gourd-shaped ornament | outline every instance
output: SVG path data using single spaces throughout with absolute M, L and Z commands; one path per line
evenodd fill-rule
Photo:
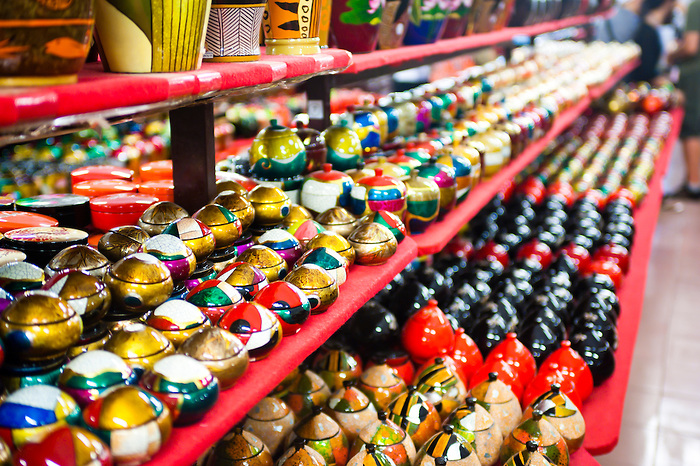
M 464 402 L 467 395 L 467 390 L 464 384 L 459 377 L 455 364 L 447 356 L 434 358 L 419 369 L 415 377 L 414 382 L 418 391 L 426 395 L 428 399 L 435 407 L 443 420 L 455 409 Z
M 347 438 L 338 424 L 329 416 L 322 412 L 322 406 L 314 406 L 310 415 L 300 422 L 294 429 L 288 440 L 288 445 L 292 445 L 297 437 L 306 440 L 308 446 L 323 456 L 328 466 L 345 466 L 347 462 L 349 453 L 349 444 Z
M 372 367 L 365 370 L 360 377 L 357 387 L 361 391 L 367 396 L 378 411 L 386 410 L 391 402 L 395 398 L 406 390 L 406 386 L 404 382 L 388 364 L 380 364 Z
M 250 160 L 251 172 L 258 178 L 269 180 L 275 180 L 286 178 L 295 177 L 302 174 L 306 165 L 306 149 L 299 136 L 289 128 L 278 124 L 277 119 L 272 119 L 269 126 L 260 131 L 254 140 L 250 150 Z
M 531 418 L 525 420 L 512 431 L 505 439 L 500 454 L 500 459 L 503 464 L 513 456 L 519 452 L 527 449 L 526 444 L 529 440 L 536 440 L 539 446 L 538 451 L 545 455 L 557 466 L 568 466 L 569 462 L 569 453 L 566 442 L 553 425 L 548 421 L 542 417 L 542 412 L 538 410 L 533 410 Z
M 505 462 L 504 466 L 552 466 L 556 464 L 545 455 L 539 451 L 539 446 L 537 442 L 533 440 L 531 440 L 526 443 L 526 450 L 520 451 Z
M 471 395 L 475 398 L 478 403 L 486 409 L 500 428 L 504 440 L 518 424 L 522 416 L 522 410 L 518 400 L 508 386 L 498 379 L 498 373 L 492 372 L 487 380 L 477 385 L 471 389 Z
M 481 466 L 494 466 L 497 462 L 500 449 L 503 442 L 503 438 L 500 429 L 486 409 L 476 403 L 475 397 L 468 397 L 464 405 L 453 411 L 445 422 L 446 425 L 451 425 L 455 433 L 460 435 L 472 443 L 480 462 Z
M 377 411 L 367 396 L 355 387 L 353 381 L 345 381 L 342 388 L 333 393 L 328 400 L 327 407 L 327 413 L 341 426 L 351 444 L 356 438 L 364 427 L 377 419 Z
M 289 408 L 283 400 L 272 397 L 265 397 L 256 404 L 247 414 L 243 424 L 243 429 L 257 436 L 269 449 L 273 457 L 277 457 L 283 448 L 285 440 L 292 432 L 296 419 L 294 413 Z
M 442 421 L 438 412 L 425 395 L 419 392 L 415 386 L 409 386 L 408 390 L 392 401 L 389 405 L 387 413 L 389 419 L 398 425 L 407 432 L 418 449 L 423 446 L 425 442 L 438 432 Z
M 232 431 L 219 441 L 209 456 L 206 462 L 206 466 L 228 466 L 236 464 L 251 466 L 273 466 L 274 463 L 273 458 L 268 448 L 260 439 L 250 432 L 245 431 L 239 427 L 235 427 Z
M 300 419 L 305 417 L 311 413 L 314 406 L 324 406 L 331 395 L 331 392 L 324 380 L 320 376 L 314 372 L 309 370 L 305 370 L 298 375 L 289 388 L 288 393 L 282 398 L 296 415 Z
M 351 457 L 355 456 L 369 444 L 375 445 L 377 449 L 392 459 L 397 466 L 409 466 L 415 463 L 416 456 L 416 452 L 414 444 L 409 435 L 397 425 L 388 419 L 385 411 L 378 411 L 378 420 L 367 425 L 360 433 L 354 442 L 351 452 Z
M 460 435 L 454 432 L 451 425 L 445 425 L 442 432 L 437 433 L 424 444 L 418 452 L 415 466 L 480 466 L 479 460 L 471 442 Z
M 542 412 L 542 417 L 551 423 L 563 437 L 566 442 L 570 454 L 572 454 L 582 446 L 585 434 L 585 421 L 578 408 L 567 395 L 561 392 L 559 384 L 552 384 L 551 390 L 543 394 L 533 401 L 523 414 L 523 419 L 527 419 L 533 416 L 535 410 Z

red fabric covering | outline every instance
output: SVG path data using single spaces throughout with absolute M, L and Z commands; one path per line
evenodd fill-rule
M 326 340 L 362 305 L 373 296 L 409 263 L 415 258 L 417 248 L 412 238 L 405 238 L 394 255 L 387 264 L 378 267 L 352 266 L 347 282 L 341 286 L 339 299 L 326 313 L 310 317 L 297 335 L 284 338 L 281 343 L 268 358 L 251 364 L 244 376 L 230 389 L 221 393 L 216 405 L 201 422 L 187 427 L 174 429 L 170 440 L 149 464 L 166 466 L 191 465 L 211 446 L 222 437 L 266 394 Z
M 583 448 L 581 448 L 572 455 L 571 454 L 569 466 L 601 466 L 591 455 L 588 451 Z

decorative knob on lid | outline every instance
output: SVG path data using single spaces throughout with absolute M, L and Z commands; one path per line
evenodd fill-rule
M 538 450 L 538 444 L 537 442 L 533 440 L 530 440 L 526 442 L 526 447 L 528 452 L 533 453 Z
M 472 396 L 470 396 L 466 398 L 465 403 L 466 407 L 471 411 L 473 411 L 475 410 L 476 402 L 476 398 Z
M 377 168 L 373 171 L 375 171 L 375 176 L 383 176 L 383 170 L 381 168 Z
M 453 432 L 453 426 L 449 424 L 447 424 L 442 427 L 444 433 L 449 434 L 451 435 Z
M 555 393 L 555 394 L 559 394 L 561 389 L 561 387 L 559 383 L 552 383 L 550 387 L 551 391 Z
M 542 418 L 543 414 L 543 412 L 537 409 L 534 409 L 532 413 L 532 418 L 534 421 L 538 421 Z
M 377 413 L 377 417 L 379 421 L 386 421 L 387 417 L 387 413 L 384 411 L 382 410 Z
M 410 393 L 415 392 L 417 390 L 417 386 L 415 385 L 411 385 L 407 386 L 407 391 Z
M 436 457 L 434 461 L 436 466 L 445 466 L 447 462 L 445 457 Z
M 372 443 L 369 443 L 365 445 L 365 446 L 367 453 L 371 455 L 375 453 L 376 451 L 376 445 Z
M 296 450 L 299 450 L 303 448 L 307 443 L 307 439 L 303 438 L 297 437 L 294 441 L 293 445 Z
M 332 164 L 328 163 L 324 163 L 322 166 L 322 168 L 325 173 L 329 173 L 332 169 Z
M 347 389 L 355 385 L 355 380 L 344 380 L 343 382 L 343 386 L 346 390 Z
M 318 405 L 314 405 L 312 409 L 312 412 L 313 416 L 316 416 L 322 413 L 322 407 Z
M 436 357 L 434 360 L 435 363 L 438 364 L 444 364 L 445 362 L 444 358 L 440 357 Z
M 488 375 L 488 379 L 490 382 L 494 382 L 494 381 L 498 380 L 498 373 L 496 372 L 490 372 Z

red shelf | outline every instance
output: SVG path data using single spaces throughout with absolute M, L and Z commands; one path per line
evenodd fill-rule
M 386 285 L 416 257 L 416 243 L 410 238 L 405 238 L 398 248 L 396 253 L 386 264 L 377 267 L 353 266 L 346 282 L 341 287 L 339 299 L 326 313 L 310 317 L 297 335 L 284 338 L 281 343 L 268 358 L 251 364 L 247 371 L 234 387 L 221 393 L 216 405 L 201 422 L 191 426 L 174 429 L 168 442 L 148 465 L 174 466 L 179 465 L 187 466 L 193 464 L 210 447 L 223 436 L 263 397 L 278 385 L 284 377 L 322 344 L 366 302 Z

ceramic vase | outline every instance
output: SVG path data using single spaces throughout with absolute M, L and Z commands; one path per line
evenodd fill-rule
M 94 0 L 37 0 L 29 2 L 22 0 L 6 0 L 0 3 L 0 86 L 29 86 L 77 83 L 77 74 L 84 62 L 89 51 L 94 20 Z
M 321 12 L 321 0 L 271 0 L 268 4 L 263 17 L 263 28 L 265 35 L 266 53 L 270 55 L 286 54 L 291 55 L 308 55 L 320 52 L 319 32 Z
M 444 32 L 449 12 L 449 6 L 436 0 L 421 0 L 416 2 L 415 6 L 411 12 L 411 18 L 404 41 L 404 45 L 417 45 L 433 43 L 441 39 Z
M 166 72 L 189 71 L 198 69 L 201 65 L 204 36 L 210 10 L 211 0 L 96 0 L 96 39 L 101 52 L 102 61 L 105 71 L 132 73 Z
M 388 0 L 383 9 L 379 31 L 378 49 L 391 49 L 400 47 L 406 34 L 409 20 L 410 10 L 410 0 Z
M 212 4 L 205 39 L 205 49 L 204 60 L 211 62 L 223 62 L 254 61 L 260 59 L 260 30 L 267 0 L 212 0 Z
M 382 16 L 384 2 L 380 0 L 333 0 L 330 35 L 332 40 L 337 47 L 348 50 L 352 53 L 365 53 L 375 50 L 377 43 Z
M 442 38 L 444 39 L 461 37 L 465 34 L 469 18 L 469 14 L 472 6 L 473 0 L 453 0 L 450 2 L 455 4 L 451 12 L 449 13 L 444 32 Z

